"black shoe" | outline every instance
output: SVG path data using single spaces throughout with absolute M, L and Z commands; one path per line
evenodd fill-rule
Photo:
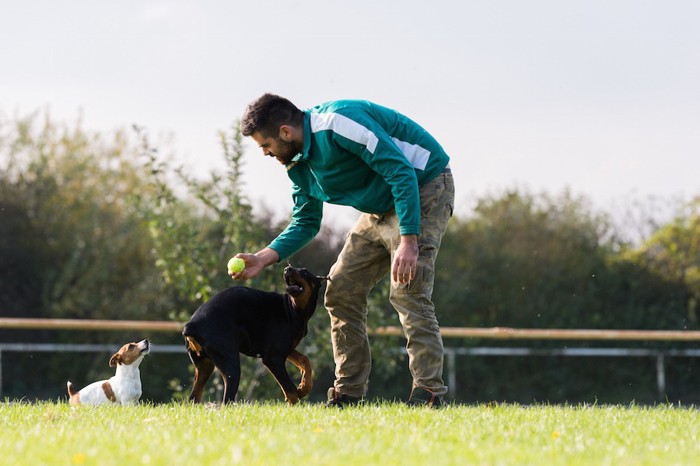
M 341 409 L 347 406 L 356 405 L 361 402 L 361 398 L 344 394 L 338 394 L 333 386 L 327 391 L 328 400 L 325 405 L 327 407 L 335 407 Z
M 433 408 L 439 408 L 444 405 L 441 397 L 426 389 L 418 388 L 414 388 L 407 402 L 408 407 L 409 406 L 417 407 L 421 406 L 425 406 Z

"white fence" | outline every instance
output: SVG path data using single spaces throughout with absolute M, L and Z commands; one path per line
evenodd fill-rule
M 700 357 L 700 349 L 687 349 L 683 350 L 673 349 L 610 348 L 573 348 L 551 349 L 540 349 L 521 347 L 489 347 L 455 348 L 445 347 L 445 353 L 449 388 L 456 391 L 457 387 L 456 376 L 457 367 L 456 360 L 456 355 L 483 356 L 551 356 L 574 357 L 638 357 L 653 358 L 656 363 L 656 376 L 657 394 L 659 401 L 664 401 L 666 397 L 666 379 L 665 362 L 667 357 Z
M 573 357 L 638 357 L 655 359 L 657 392 L 660 401 L 664 401 L 666 392 L 665 362 L 667 357 L 700 357 L 700 349 L 592 348 L 575 348 L 571 347 L 542 349 L 523 347 L 476 347 L 466 348 L 445 346 L 448 385 L 453 393 L 457 393 L 457 356 L 514 356 L 529 357 L 550 356 Z M 448 327 L 440 329 L 444 338 L 473 338 L 505 340 L 638 341 L 655 341 L 700 342 L 700 331 L 609 330 L 577 329 L 518 329 L 498 327 L 488 328 L 463 328 Z M 0 318 L 0 329 L 100 330 L 109 331 L 137 330 L 143 332 L 181 332 L 183 322 L 48 319 Z M 58 344 L 0 343 L 0 399 L 2 395 L 2 352 L 51 352 L 55 351 L 78 352 L 115 352 L 120 345 L 92 344 Z M 381 336 L 404 336 L 401 327 L 382 327 L 370 330 L 371 334 Z M 154 345 L 151 352 L 174 353 L 185 353 L 184 345 Z

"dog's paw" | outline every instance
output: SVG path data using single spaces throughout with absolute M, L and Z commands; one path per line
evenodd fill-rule
M 295 393 L 285 393 L 285 400 L 288 404 L 293 405 L 298 403 L 299 401 L 299 396 Z

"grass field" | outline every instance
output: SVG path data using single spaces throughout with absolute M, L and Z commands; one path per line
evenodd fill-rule
M 173 404 L 73 408 L 64 403 L 18 403 L 6 401 L 0 404 L 0 465 L 233 465 L 439 465 L 475 464 L 480 465 L 650 465 L 697 464 L 700 460 L 700 413 L 697 408 L 622 406 L 589 406 L 452 405 L 440 410 L 409 408 L 399 404 L 373 404 L 341 410 L 329 410 L 318 404 L 305 404 L 289 407 L 281 403 L 236 405 L 226 407 Z

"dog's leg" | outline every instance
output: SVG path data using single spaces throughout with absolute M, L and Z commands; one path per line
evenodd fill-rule
M 204 387 L 215 369 L 214 363 L 207 356 L 199 355 L 194 351 L 188 350 L 188 354 L 195 367 L 195 378 L 191 393 L 188 399 L 196 403 L 201 403 L 203 396 Z
M 299 397 L 297 393 L 297 388 L 293 382 L 286 369 L 285 364 L 286 359 L 274 358 L 269 358 L 263 357 L 263 364 L 268 368 L 279 384 L 285 396 L 285 400 L 290 404 L 294 405 L 299 401 Z
M 239 386 L 241 373 L 240 362 L 240 354 L 236 348 L 223 355 L 219 353 L 208 351 L 214 364 L 221 374 L 224 382 L 224 388 L 223 403 L 231 403 L 235 402 Z
M 287 358 L 291 362 L 301 371 L 301 379 L 300 383 L 297 387 L 297 393 L 299 398 L 305 397 L 311 390 L 313 386 L 313 374 L 311 364 L 309 358 L 296 350 L 293 350 Z

